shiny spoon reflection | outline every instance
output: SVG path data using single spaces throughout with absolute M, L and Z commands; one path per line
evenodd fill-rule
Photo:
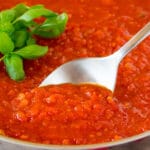
M 134 48 L 142 41 L 147 37 L 150 35 L 150 22 L 149 22 L 135 35 L 123 46 L 116 52 L 110 56 L 104 57 L 85 58 L 72 61 L 66 63 L 62 65 L 55 70 L 47 76 L 45 80 L 40 84 L 40 86 L 44 86 L 52 84 L 72 83 L 76 84 L 83 83 L 95 83 L 105 87 L 109 89 L 113 92 L 115 87 L 116 80 L 118 68 L 120 61 Z

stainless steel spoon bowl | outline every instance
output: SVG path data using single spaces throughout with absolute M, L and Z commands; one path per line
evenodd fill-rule
M 47 77 L 40 85 L 40 86 L 44 86 L 52 84 L 72 83 L 78 84 L 79 83 L 95 83 L 105 87 L 111 90 L 112 91 L 114 91 L 116 80 L 118 68 L 120 61 L 134 48 L 142 41 L 147 37 L 150 35 L 150 22 L 149 22 L 135 35 L 123 46 L 116 52 L 110 56 L 98 58 L 99 57 L 91 58 L 87 58 L 71 61 L 62 65 L 55 70 L 50 74 Z

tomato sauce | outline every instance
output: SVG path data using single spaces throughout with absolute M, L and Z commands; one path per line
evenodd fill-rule
M 0 134 L 18 139 L 39 143 L 54 144 L 87 144 L 104 142 L 117 140 L 138 134 L 150 130 L 150 41 L 149 37 L 143 42 L 122 61 L 119 68 L 116 88 L 113 97 L 110 91 L 98 86 L 92 85 L 71 85 L 73 84 L 56 85 L 40 88 L 37 87 L 43 79 L 52 71 L 60 65 L 68 61 L 73 60 L 78 58 L 108 56 L 117 50 L 127 41 L 142 27 L 150 20 L 150 0 L 102 0 L 61 0 L 57 1 L 53 0 L 39 0 L 35 1 L 29 0 L 25 0 L 24 3 L 31 5 L 40 3 L 44 4 L 48 8 L 58 12 L 67 12 L 69 15 L 69 21 L 65 33 L 60 37 L 56 39 L 38 39 L 38 44 L 49 45 L 49 51 L 47 55 L 37 60 L 25 61 L 26 80 L 19 82 L 12 81 L 7 75 L 3 63 L 0 64 Z M 22 1 L 20 0 L 5 0 L 5 2 L 1 1 L 0 10 L 9 8 Z

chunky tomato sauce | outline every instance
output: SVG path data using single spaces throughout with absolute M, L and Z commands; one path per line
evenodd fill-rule
M 56 86 L 50 86 L 43 88 L 38 88 L 39 83 L 52 71 L 58 66 L 70 60 L 86 57 L 101 56 L 106 56 L 111 54 L 117 50 L 127 41 L 142 27 L 150 20 L 150 0 L 72 0 L 39 0 L 35 1 L 29 0 L 23 2 L 29 5 L 40 3 L 45 4 L 47 8 L 60 12 L 66 11 L 69 15 L 69 21 L 65 33 L 57 39 L 50 40 L 38 39 L 40 44 L 49 46 L 49 51 L 47 55 L 37 60 L 31 61 L 26 61 L 24 66 L 27 74 L 25 80 L 21 82 L 12 81 L 7 75 L 3 63 L 0 64 L 0 134 L 19 139 L 33 142 L 53 144 L 84 144 L 97 143 L 117 140 L 144 132 L 150 129 L 150 41 L 149 37 L 143 42 L 122 61 L 119 68 L 117 84 L 113 98 L 111 94 L 108 90 L 92 85 L 74 85 L 68 84 Z M 20 0 L 0 0 L 0 10 L 11 7 L 22 1 Z

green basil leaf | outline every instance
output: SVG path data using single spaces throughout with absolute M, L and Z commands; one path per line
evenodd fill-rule
M 30 9 L 35 9 L 40 8 L 44 8 L 44 5 L 39 4 L 37 5 L 31 6 Z
M 66 26 L 67 20 L 68 22 L 68 17 L 66 13 L 62 13 L 61 15 L 55 17 L 51 17 L 47 19 L 44 23 L 36 28 L 35 29 L 33 32 L 33 33 L 42 37 L 49 38 L 53 38 L 57 37 L 63 32 L 64 32 Z
M 26 42 L 27 45 L 32 45 L 36 44 L 36 40 L 32 37 L 29 37 L 27 41 Z
M 29 22 L 36 18 L 43 16 L 47 17 L 56 16 L 57 16 L 57 14 L 47 9 L 43 8 L 38 8 L 36 9 L 31 9 L 26 12 L 21 16 L 14 21 L 14 23 L 18 22 L 19 21 Z
M 33 21 L 28 22 L 24 22 L 20 21 L 18 22 L 17 22 L 13 25 L 16 31 L 17 30 L 26 30 L 27 29 L 32 30 L 33 27 L 34 29 L 37 25 L 37 23 Z
M 13 51 L 14 49 L 14 43 L 13 42 L 7 33 L 3 32 L 0 32 L 0 52 L 3 54 L 7 54 Z
M 23 14 L 28 10 L 29 10 L 30 7 L 26 6 L 26 5 L 22 3 L 17 5 L 12 9 L 15 10 L 16 14 L 15 18 L 17 18 L 21 16 Z
M 1 23 L 8 22 L 12 22 L 15 18 L 15 11 L 11 9 L 7 10 L 5 10 L 0 12 L 0 21 Z
M 43 56 L 47 53 L 48 49 L 48 47 L 46 46 L 32 45 L 28 45 L 30 46 L 27 46 L 15 52 L 14 53 L 20 56 L 25 59 L 33 59 L 38 58 Z
M 16 48 L 23 48 L 21 47 L 25 46 L 26 42 L 28 38 L 29 34 L 27 31 L 28 30 L 22 30 L 18 31 L 15 31 L 14 34 L 14 38 L 13 36 L 14 40 L 14 43 Z
M 11 54 L 13 55 L 6 55 L 4 59 L 4 63 L 6 67 L 6 70 L 9 75 L 11 79 L 18 81 L 23 80 L 25 76 L 24 70 L 23 67 L 23 61 L 21 57 L 17 55 Z
M 0 32 L 5 32 L 10 35 L 12 35 L 12 34 L 14 31 L 15 30 L 12 24 L 13 23 L 7 22 L 2 22 L 4 23 L 0 23 Z
M 17 30 L 21 30 L 24 29 L 22 30 L 27 29 L 26 25 L 23 23 L 25 22 L 20 22 L 22 21 L 18 22 L 14 24 L 13 25 L 16 31 Z

